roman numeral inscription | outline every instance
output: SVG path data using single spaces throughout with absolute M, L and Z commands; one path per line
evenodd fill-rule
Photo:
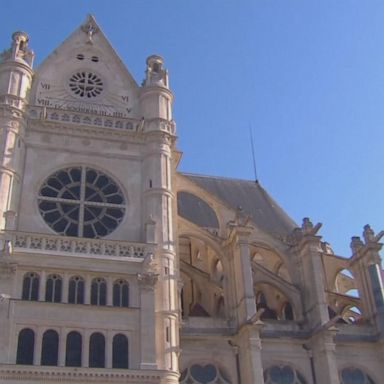
M 42 89 L 47 90 L 49 90 L 51 86 L 49 83 L 45 83 L 41 82 L 40 84 Z
M 50 105 L 50 101 L 46 99 L 37 99 L 37 101 L 39 105 L 48 106 Z
M 121 97 L 124 102 L 128 102 L 129 101 L 129 97 L 127 96 L 121 96 Z

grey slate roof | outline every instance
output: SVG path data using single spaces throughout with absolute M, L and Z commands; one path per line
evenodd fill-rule
M 186 177 L 203 189 L 217 197 L 227 205 L 236 210 L 241 207 L 245 214 L 249 215 L 255 224 L 267 233 L 283 235 L 289 233 L 298 226 L 269 195 L 261 186 L 258 182 L 247 180 L 241 180 L 228 178 L 207 176 L 181 173 Z M 187 209 L 188 202 L 183 200 L 184 209 Z M 194 209 L 191 205 L 189 209 Z

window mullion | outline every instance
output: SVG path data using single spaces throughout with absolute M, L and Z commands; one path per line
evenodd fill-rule
M 80 195 L 79 216 L 79 225 L 78 232 L 79 238 L 83 236 L 84 216 L 84 204 L 85 196 L 86 176 L 86 168 L 82 167 L 81 177 L 80 188 Z

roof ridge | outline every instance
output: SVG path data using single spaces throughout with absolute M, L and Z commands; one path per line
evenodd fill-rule
M 260 186 L 260 185 L 259 181 L 252 180 L 248 179 L 244 179 L 227 176 L 223 176 L 211 175 L 201 174 L 186 172 L 178 172 L 181 174 L 187 176 L 207 178 L 214 179 L 232 180 L 246 182 L 255 184 Z

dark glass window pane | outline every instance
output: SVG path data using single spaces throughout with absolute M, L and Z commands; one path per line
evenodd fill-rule
M 82 354 L 82 336 L 77 332 L 71 332 L 67 335 L 66 346 L 66 361 L 65 366 L 79 367 L 81 366 Z
M 89 354 L 89 367 L 98 367 L 103 368 L 105 365 L 105 339 L 103 335 L 99 333 L 95 333 L 90 336 Z
M 34 348 L 34 332 L 30 329 L 24 329 L 19 333 L 18 340 L 17 355 L 16 360 L 16 364 L 22 364 L 31 365 L 33 364 Z
M 56 279 L 55 282 L 54 298 L 54 302 L 58 303 L 61 302 L 62 284 L 62 280 L 60 279 Z
M 44 333 L 42 343 L 41 365 L 57 366 L 58 361 L 58 342 L 59 340 L 57 332 L 53 330 L 49 330 Z
M 106 305 L 106 283 L 104 282 L 103 281 L 100 285 L 100 292 L 99 305 Z
M 122 306 L 124 307 L 128 307 L 129 305 L 129 288 L 127 283 L 122 286 Z
M 286 303 L 284 307 L 284 318 L 287 320 L 294 320 L 293 310 L 291 305 L 290 303 Z
M 113 341 L 113 368 L 128 368 L 128 340 L 125 335 L 119 334 L 114 336 Z
M 113 287 L 113 306 L 120 306 L 120 285 L 116 283 L 115 283 Z
M 24 277 L 23 281 L 22 298 L 24 300 L 38 301 L 39 282 L 39 280 L 38 276 L 34 273 L 27 273 Z
M 75 281 L 71 279 L 69 283 L 68 300 L 69 303 L 75 304 L 76 302 L 76 283 Z
M 213 381 L 216 378 L 217 374 L 217 370 L 215 366 L 211 364 L 208 364 L 204 366 L 196 364 L 197 365 L 192 365 L 190 368 L 190 372 L 193 378 L 199 382 L 206 383 Z
M 98 305 L 98 299 L 99 295 L 98 288 L 98 284 L 95 282 L 93 282 L 91 286 L 91 304 L 94 305 Z
M 45 301 L 53 302 L 53 280 L 50 278 L 49 278 L 46 283 L 46 290 Z

